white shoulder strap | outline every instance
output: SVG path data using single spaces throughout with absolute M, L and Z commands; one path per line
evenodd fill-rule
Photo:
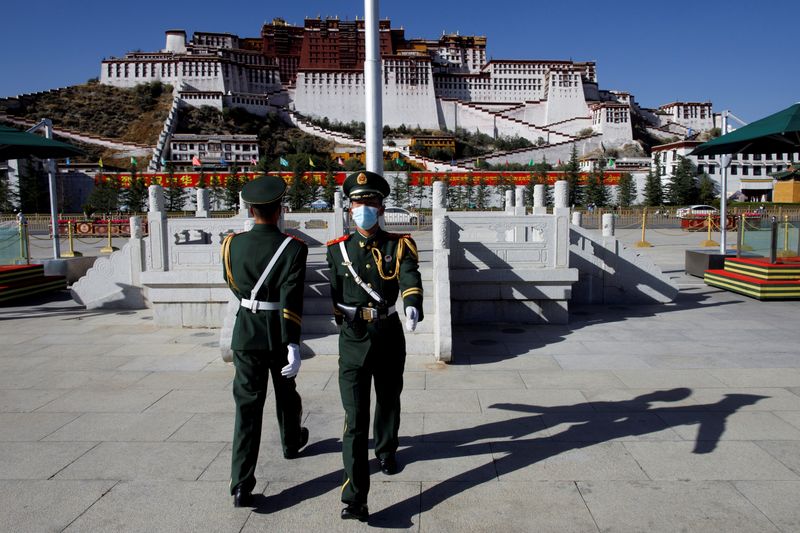
M 250 300 L 256 300 L 256 295 L 263 285 L 274 266 L 281 255 L 292 239 L 292 237 L 286 237 L 269 262 L 260 277 L 256 284 L 253 288 L 250 295 Z
M 355 271 L 353 267 L 347 252 L 344 241 L 340 241 L 339 245 L 344 261 L 345 266 L 348 268 L 354 280 L 364 291 L 368 293 L 370 297 L 374 299 L 377 303 L 382 304 L 384 303 L 384 299 L 375 291 L 366 284 Z

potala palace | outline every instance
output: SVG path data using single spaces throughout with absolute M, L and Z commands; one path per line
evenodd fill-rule
M 482 36 L 443 35 L 438 39 L 407 39 L 403 29 L 393 28 L 389 20 L 381 20 L 380 29 L 383 81 L 383 124 L 392 127 L 403 125 L 426 129 L 479 131 L 494 136 L 522 136 L 539 145 L 543 156 L 549 147 L 578 142 L 584 154 L 588 148 L 619 146 L 633 141 L 632 116 L 639 117 L 656 135 L 664 137 L 683 136 L 690 130 L 701 131 L 715 127 L 710 103 L 677 102 L 654 109 L 641 108 L 630 93 L 599 88 L 596 63 L 563 60 L 487 59 L 487 38 Z M 189 40 L 184 30 L 167 30 L 165 49 L 155 52 L 131 52 L 120 58 L 109 58 L 102 60 L 100 83 L 124 87 L 157 80 L 174 86 L 181 103 L 194 106 L 209 105 L 220 109 L 236 105 L 258 115 L 281 110 L 344 123 L 364 120 L 364 21 L 308 18 L 300 28 L 277 18 L 262 27 L 260 37 L 242 37 L 225 33 L 196 32 Z M 527 162 L 533 153 L 520 154 L 520 160 Z

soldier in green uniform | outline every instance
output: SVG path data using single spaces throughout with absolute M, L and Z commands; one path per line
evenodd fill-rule
M 263 407 L 267 393 L 268 375 L 272 375 L 278 421 L 284 457 L 290 459 L 297 457 L 300 450 L 308 441 L 308 429 L 301 427 L 302 404 L 294 381 L 301 364 L 299 344 L 301 330 L 304 282 L 308 249 L 305 243 L 281 232 L 277 226 L 282 210 L 281 202 L 287 186 L 280 177 L 266 176 L 247 183 L 242 190 L 242 197 L 249 205 L 255 224 L 250 231 L 226 237 L 222 247 L 224 278 L 240 302 L 232 337 L 233 361 L 236 369 L 233 384 L 236 413 L 233 440 L 230 490 L 236 507 L 249 506 L 256 480 L 254 475 L 261 437 Z
M 385 179 L 376 173 L 364 171 L 349 175 L 342 186 L 351 203 L 351 212 L 358 231 L 327 243 L 327 253 L 335 320 L 341 325 L 339 341 L 339 385 L 345 416 L 343 443 L 344 482 L 341 491 L 341 501 L 346 504 L 340 515 L 344 519 L 368 520 L 369 463 L 368 448 L 371 385 L 374 379 L 376 403 L 373 431 L 376 455 L 385 474 L 391 475 L 397 472 L 396 454 L 400 419 L 400 402 L 406 353 L 404 335 L 396 304 L 400 295 L 408 331 L 413 331 L 422 317 L 423 290 L 418 267 L 418 254 L 416 245 L 410 236 L 388 233 L 379 227 L 379 217 L 383 212 L 383 200 L 391 190 Z

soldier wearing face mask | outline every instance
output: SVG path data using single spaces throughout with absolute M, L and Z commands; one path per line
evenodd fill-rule
M 368 520 L 369 462 L 368 446 L 370 415 L 370 394 L 373 381 L 376 395 L 376 403 L 373 430 L 375 454 L 385 475 L 397 473 L 396 453 L 400 420 L 400 399 L 406 353 L 404 335 L 398 310 L 404 312 L 407 331 L 413 331 L 422 316 L 423 289 L 418 267 L 418 254 L 416 245 L 410 236 L 388 233 L 379 226 L 379 218 L 383 213 L 383 199 L 390 193 L 390 187 L 384 178 L 376 173 L 365 171 L 349 175 L 343 185 L 344 194 L 350 199 L 352 217 L 357 227 L 355 232 L 327 243 L 327 253 L 335 321 L 341 325 L 339 341 L 339 385 L 345 416 L 343 444 L 344 482 L 340 493 L 345 506 L 340 515 L 344 519 Z

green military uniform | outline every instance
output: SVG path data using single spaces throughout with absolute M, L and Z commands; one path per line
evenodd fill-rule
M 403 309 L 414 306 L 421 321 L 423 295 L 416 245 L 409 235 L 390 234 L 380 229 L 368 238 L 357 231 L 327 244 L 327 259 L 330 269 L 330 281 L 336 321 L 342 324 L 339 340 L 339 387 L 346 415 L 343 439 L 344 482 L 341 494 L 342 501 L 348 504 L 366 504 L 369 487 L 368 448 L 371 380 L 375 380 L 376 402 L 373 432 L 376 456 L 380 459 L 394 454 L 397 449 L 404 364 L 406 355 L 404 334 L 395 304 L 400 295 Z M 358 199 L 359 183 L 368 187 L 381 180 L 381 197 L 388 195 L 388 185 L 378 174 L 360 173 L 349 176 L 344 185 L 345 193 L 352 199 Z M 351 266 L 364 283 L 383 298 L 385 304 L 378 303 L 354 279 L 341 249 L 341 243 L 345 247 Z M 336 307 L 336 303 L 359 307 L 355 320 L 350 320 Z M 365 320 L 361 308 L 377 309 L 377 319 Z
M 225 280 L 242 305 L 237 313 L 231 344 L 236 370 L 233 385 L 236 413 L 232 450 L 231 493 L 238 487 L 248 494 L 256 484 L 254 473 L 260 444 L 263 408 L 267 392 L 268 374 L 272 374 L 278 421 L 284 453 L 301 448 L 301 399 L 296 390 L 295 379 L 284 377 L 280 371 L 287 363 L 287 345 L 299 343 L 301 330 L 305 269 L 308 250 L 306 244 L 295 238 L 289 238 L 265 281 L 255 295 L 251 294 L 267 265 L 288 237 L 273 224 L 255 224 L 251 231 L 228 236 L 223 243 L 223 265 Z M 281 201 L 286 184 L 279 178 L 263 177 L 246 184 L 241 194 L 246 201 L 256 204 Z

